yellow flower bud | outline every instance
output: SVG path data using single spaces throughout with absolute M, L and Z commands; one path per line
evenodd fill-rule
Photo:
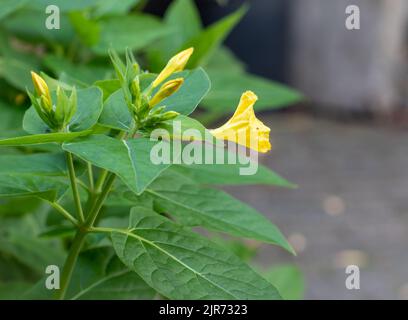
M 152 107 L 154 106 L 164 99 L 168 97 L 174 93 L 180 88 L 184 81 L 184 79 L 182 78 L 176 78 L 178 79 L 171 80 L 165 83 L 149 102 L 149 106 Z
M 152 84 L 153 88 L 157 87 L 158 85 L 164 81 L 172 74 L 176 72 L 182 71 L 187 63 L 194 50 L 194 48 L 190 48 L 180 52 L 180 53 L 174 56 L 170 59 L 165 67 L 154 81 Z
M 44 102 L 45 106 L 49 111 L 52 107 L 52 102 L 51 97 L 48 86 L 43 78 L 38 75 L 38 74 L 32 71 L 31 70 L 31 75 L 33 84 L 37 94 Z
M 231 141 L 262 153 L 265 153 L 271 150 L 271 145 L 269 139 L 270 128 L 264 125 L 260 120 L 256 118 L 253 107 L 258 98 L 252 91 L 247 91 L 241 95 L 240 102 L 232 118 L 219 128 L 210 131 L 216 138 Z

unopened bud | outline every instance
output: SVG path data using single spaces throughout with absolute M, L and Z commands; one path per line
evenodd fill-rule
M 175 111 L 167 111 L 169 112 L 165 112 L 161 117 L 161 119 L 162 121 L 171 120 L 175 118 L 181 114 Z
M 44 108 L 47 110 L 51 110 L 52 108 L 52 102 L 50 94 L 49 89 L 44 79 L 37 74 L 35 72 L 31 71 L 31 75 L 33 84 L 36 92 L 39 97 L 40 97 L 44 104 Z
M 184 79 L 182 78 L 176 78 L 178 79 L 171 80 L 165 83 L 149 102 L 150 107 L 152 107 L 156 105 L 160 102 L 174 93 L 180 88 L 184 81 Z
M 182 71 L 186 65 L 188 61 L 194 50 L 194 48 L 191 48 L 184 50 L 174 56 L 170 59 L 165 67 L 157 77 L 152 84 L 153 88 L 157 87 L 161 83 L 167 79 L 170 75 L 176 72 Z

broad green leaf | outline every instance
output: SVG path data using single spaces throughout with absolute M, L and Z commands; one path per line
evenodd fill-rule
M 98 22 L 93 20 L 89 19 L 86 13 L 81 11 L 70 12 L 69 17 L 70 21 L 76 33 L 80 39 L 83 44 L 87 46 L 91 46 L 95 44 L 99 41 L 100 35 L 100 28 Z
M 51 143 L 60 143 L 72 140 L 76 138 L 86 136 L 91 134 L 93 130 L 88 130 L 84 131 L 65 133 L 57 133 L 41 134 L 25 136 L 11 138 L 0 140 L 0 146 L 18 146 L 31 145 Z
M 16 300 L 21 298 L 24 292 L 25 292 L 31 287 L 31 283 L 21 282 L 8 282 L 4 283 L 0 283 L 0 300 Z
M 245 73 L 245 67 L 244 63 L 239 60 L 230 49 L 224 46 L 221 46 L 216 50 L 206 66 L 206 71 L 210 70 L 219 71 L 221 70 L 230 74 L 232 73 L 236 73 L 238 77 Z
M 199 34 L 190 40 L 185 43 L 182 48 L 194 47 L 195 49 L 194 53 L 190 59 L 188 65 L 194 67 L 206 64 L 211 57 L 237 23 L 238 23 L 246 12 L 248 7 L 244 6 L 240 8 L 240 9 L 226 17 L 216 22 L 204 30 Z
M 105 101 L 104 100 L 103 110 L 99 119 L 99 123 L 104 126 L 120 130 L 129 131 L 131 130 L 132 124 L 131 114 L 130 113 L 125 100 L 122 89 L 117 89 L 115 92 L 111 93 Z
M 138 4 L 142 0 L 123 0 L 119 1 L 115 0 L 105 0 L 103 1 L 98 3 L 98 4 L 95 9 L 94 13 L 96 16 L 113 15 L 123 15 L 127 13 L 132 7 Z
M 0 216 L 4 217 L 17 216 L 22 216 L 28 213 L 30 213 L 40 208 L 40 206 L 44 205 L 42 200 L 40 198 L 32 197 L 26 197 L 22 198 L 0 198 Z
M 144 14 L 132 14 L 125 16 L 112 16 L 104 18 L 99 21 L 100 25 L 100 41 L 96 45 L 92 47 L 93 51 L 101 55 L 107 55 L 110 47 L 118 52 L 124 52 L 127 47 L 133 50 L 139 50 L 165 35 L 169 32 L 161 23 L 157 18 Z
M 212 84 L 212 88 L 208 95 L 204 98 L 203 105 L 205 108 L 223 113 L 231 113 L 235 111 L 242 93 L 248 90 L 252 90 L 260 98 L 255 105 L 255 110 L 260 110 L 274 108 L 280 108 L 293 103 L 299 102 L 302 98 L 301 94 L 296 91 L 285 86 L 269 80 L 259 77 L 243 73 L 238 75 L 237 72 L 228 72 L 228 70 L 217 70 L 211 69 L 208 71 Z
M 204 141 L 209 140 L 213 141 L 208 137 L 213 137 L 209 132 L 200 122 L 195 119 L 182 115 L 180 115 L 172 120 L 168 120 L 161 123 L 154 129 L 157 131 L 152 131 L 150 134 L 151 137 L 161 137 L 165 139 L 176 139 L 182 141 L 189 141 L 193 140 Z
M 96 6 L 97 5 L 102 1 L 100 0 L 72 0 L 68 1 L 64 0 L 35 0 L 37 1 L 32 1 L 29 3 L 29 7 L 37 10 L 44 11 L 47 6 L 52 5 L 56 5 L 62 11 L 69 11 L 80 10 Z
M 32 86 L 31 81 L 30 70 L 36 69 L 30 65 L 23 61 L 15 59 L 8 57 L 0 57 L 0 76 L 6 79 L 8 83 L 12 85 L 21 90 L 25 90 L 26 87 L 31 88 Z
M 67 179 L 64 177 L 52 176 L 36 175 L 28 173 L 0 173 L 0 197 L 34 196 L 45 199 L 50 201 L 54 201 L 63 195 L 69 186 Z
M 85 89 L 77 90 L 77 110 L 69 124 L 69 130 L 73 132 L 80 132 L 91 128 L 96 124 L 102 111 L 103 106 L 102 97 L 102 91 L 97 87 L 92 87 Z M 23 128 L 29 133 L 34 134 L 38 134 L 50 132 L 51 129 L 46 125 L 38 115 L 34 107 L 32 106 L 27 111 L 24 117 L 23 124 Z
M 211 230 L 227 233 L 235 236 L 253 239 L 278 245 L 292 253 L 295 253 L 293 249 L 276 226 L 254 209 L 234 198 L 222 191 L 198 186 L 191 183 L 170 171 L 166 171 L 152 183 L 140 197 L 129 193 L 123 193 L 120 201 L 137 204 L 140 201 L 152 201 L 158 210 L 175 216 L 177 220 L 186 225 L 197 226 L 201 226 Z
M 102 90 L 103 94 L 103 101 L 105 101 L 108 97 L 121 88 L 121 87 L 120 83 L 118 79 L 109 79 L 105 80 L 99 80 L 94 83 L 94 85 L 98 87 Z
M 106 66 L 89 64 L 74 64 L 63 58 L 53 55 L 47 55 L 44 59 L 43 63 L 55 73 L 59 76 L 63 74 L 72 78 L 80 81 L 88 85 L 98 80 L 109 78 L 113 75 L 112 67 L 111 69 L 110 66 Z
M 82 300 L 112 299 L 116 300 L 123 299 L 129 300 L 140 299 L 151 299 L 155 296 L 156 292 L 150 287 L 136 274 L 125 266 L 115 255 L 111 247 L 101 247 L 84 251 L 80 256 L 74 271 L 70 286 L 67 293 L 67 299 Z
M 6 253 L 20 262 L 37 274 L 44 274 L 45 269 L 47 266 L 52 264 L 61 265 L 64 260 L 64 253 L 61 242 L 47 239 L 40 239 L 36 236 L 41 230 L 41 223 L 39 220 L 39 216 L 33 214 L 9 221 L 2 220 L 2 227 L 6 228 L 8 232 L 2 232 L 0 235 L 0 252 Z
M 259 163 L 257 165 L 255 160 L 251 164 L 259 167 L 255 174 L 251 175 L 240 175 L 240 169 L 249 166 L 249 164 L 244 165 L 236 164 L 200 164 L 184 165 L 186 164 L 172 166 L 171 170 L 187 176 L 197 183 L 203 184 L 226 185 L 237 185 L 260 184 L 294 188 L 295 186 L 268 168 Z
M 170 166 L 170 164 L 156 164 L 161 159 L 156 159 L 156 155 L 151 153 L 152 147 L 159 148 L 169 143 L 162 141 L 152 141 L 143 138 L 137 139 L 121 140 L 102 135 L 95 135 L 84 139 L 63 144 L 63 149 L 72 153 L 84 160 L 90 162 L 96 166 L 103 168 L 115 173 L 133 192 L 139 194 L 164 170 Z
M 166 106 L 166 110 L 172 110 L 187 115 L 194 111 L 195 109 L 210 89 L 210 82 L 208 77 L 203 69 L 199 68 L 191 71 L 185 71 L 174 74 L 171 78 L 183 77 L 185 79 L 181 88 L 174 94 L 160 102 L 157 106 Z M 126 131 L 130 130 L 132 121 L 130 114 L 121 89 L 119 89 L 113 93 L 106 99 L 99 122 L 101 124 L 108 127 Z M 154 79 L 149 77 L 149 81 Z
M 305 281 L 302 272 L 299 268 L 294 265 L 279 265 L 281 266 L 272 267 L 271 269 L 264 273 L 265 278 L 271 283 L 276 286 L 282 296 L 283 299 L 288 300 L 298 300 L 303 299 L 305 290 Z
M 217 246 L 205 238 L 189 231 L 165 218 L 150 212 L 143 208 L 134 208 L 131 213 L 129 226 L 128 230 L 116 231 L 111 232 L 112 243 L 119 258 L 130 268 L 140 275 L 143 280 L 160 293 L 166 297 L 173 299 L 280 299 L 279 294 L 275 288 L 235 256 Z
M 202 26 L 199 13 L 193 0 L 177 0 L 172 2 L 165 14 L 164 19 L 165 24 L 173 28 L 174 33 L 162 40 L 165 44 L 169 54 L 173 54 L 186 42 L 199 34 L 202 29 Z
M 0 100 L 0 115 L 1 113 L 0 122 L 0 136 L 4 137 L 5 136 L 9 136 L 10 132 L 17 130 L 21 128 L 21 124 L 24 113 L 24 109 L 20 107 L 7 105 Z
M 149 67 L 154 71 L 158 71 L 165 66 L 166 63 L 186 42 L 199 34 L 202 28 L 199 13 L 193 1 L 191 0 L 176 0 L 171 3 L 165 14 L 163 21 L 166 26 L 171 29 L 171 33 L 162 38 L 160 41 L 154 44 L 153 48 L 148 51 Z
M 166 110 L 172 110 L 180 113 L 181 114 L 188 115 L 193 112 L 198 105 L 209 91 L 211 86 L 211 83 L 209 78 L 205 71 L 201 67 L 191 71 L 186 71 L 179 73 L 177 73 L 168 79 L 184 77 L 184 82 L 180 89 L 175 93 L 167 98 L 161 101 L 157 106 L 166 106 Z
M 40 153 L 38 154 L 5 155 L 7 156 L 0 155 L 0 174 L 10 174 L 21 173 L 41 175 L 58 176 L 62 176 L 66 174 L 66 168 L 65 159 L 62 154 L 54 154 Z
M 0 4 L 0 20 L 22 7 L 24 4 L 28 2 L 28 0 L 2 0 L 2 1 Z
M 46 13 L 45 15 L 45 6 L 40 6 L 42 14 L 35 10 L 29 9 L 29 8 L 20 10 L 2 20 L 2 25 L 6 30 L 15 35 L 23 38 L 31 42 L 39 40 L 46 41 L 50 43 L 54 43 L 57 42 L 63 44 L 70 44 L 75 36 L 75 33 L 69 21 L 68 17 L 64 12 L 60 13 L 60 29 L 57 30 L 53 29 L 47 29 L 45 26 Z M 28 2 L 32 4 L 39 2 L 37 0 Z M 60 1 L 65 3 L 69 3 L 72 1 Z

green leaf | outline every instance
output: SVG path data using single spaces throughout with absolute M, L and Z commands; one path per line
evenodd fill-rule
M 305 290 L 305 282 L 304 277 L 300 269 L 294 265 L 282 265 L 274 267 L 267 271 L 264 275 L 267 280 L 275 286 L 277 287 L 282 296 L 286 300 L 298 300 L 303 299 Z
M 187 41 L 198 35 L 202 29 L 202 26 L 199 13 L 193 0 L 177 0 L 172 2 L 165 14 L 164 19 L 165 24 L 173 29 L 174 33 L 162 40 L 164 41 L 167 52 L 171 55 Z
M 184 44 L 182 48 L 194 47 L 195 49 L 194 53 L 190 59 L 188 65 L 191 66 L 205 65 L 230 32 L 241 19 L 247 11 L 247 6 L 242 6 L 240 9 L 226 17 L 218 21 L 203 31 L 198 35 Z
M 25 292 L 31 287 L 31 283 L 19 282 L 9 282 L 5 283 L 0 283 L 0 300 L 13 300 L 20 299 L 24 292 Z
M 68 16 L 64 13 L 60 13 L 60 29 L 57 30 L 45 28 L 45 20 L 47 16 L 45 13 L 45 6 L 40 6 L 41 14 L 37 11 L 28 8 L 20 10 L 2 20 L 2 26 L 8 31 L 16 36 L 23 38 L 30 42 L 34 42 L 39 40 L 51 43 L 70 44 L 75 36 L 75 33 L 69 21 Z M 31 6 L 39 1 L 30 1 Z M 72 1 L 60 1 L 65 3 L 69 3 Z M 55 4 L 55 2 L 51 0 L 51 4 Z
M 199 13 L 193 1 L 191 0 L 177 0 L 172 2 L 166 12 L 163 20 L 165 25 L 173 31 L 154 44 L 154 47 L 148 51 L 149 65 L 152 70 L 157 71 L 164 67 L 166 63 L 186 42 L 199 34 L 202 28 Z
M 11 106 L 7 105 L 0 100 L 0 115 L 1 113 L 0 122 L 0 136 L 4 136 L 9 135 L 11 131 L 17 130 L 21 128 L 21 124 L 24 113 L 24 109 L 15 106 Z
M 168 139 L 177 139 L 181 141 L 189 141 L 194 140 L 205 141 L 207 139 L 213 141 L 207 137 L 212 137 L 213 137 L 209 131 L 197 120 L 184 115 L 180 115 L 173 119 L 174 120 L 169 120 L 159 123 L 156 128 L 159 131 L 152 131 L 150 134 L 151 137 L 159 137 L 162 132 L 161 130 L 165 130 L 163 133 L 165 132 Z
M 98 87 L 102 90 L 103 94 L 103 101 L 104 101 L 111 95 L 116 91 L 120 89 L 121 87 L 120 83 L 118 79 L 108 79 L 106 80 L 99 80 L 94 83 L 94 85 Z
M 185 71 L 174 74 L 171 78 L 184 77 L 184 82 L 181 88 L 174 94 L 160 102 L 156 107 L 166 106 L 166 111 L 172 110 L 182 114 L 187 115 L 194 111 L 209 90 L 211 85 L 208 77 L 203 69 L 199 68 L 191 71 Z M 101 124 L 108 127 L 121 130 L 129 131 L 131 128 L 132 119 L 121 89 L 119 89 L 113 93 L 106 99 L 99 122 Z
M 275 108 L 280 108 L 298 102 L 302 99 L 302 95 L 296 91 L 278 83 L 259 77 L 243 73 L 239 74 L 236 72 L 228 72 L 228 70 L 218 70 L 210 69 L 208 71 L 212 84 L 212 89 L 203 101 L 203 106 L 209 110 L 216 111 L 223 113 L 231 113 L 235 111 L 242 93 L 250 89 L 260 98 L 255 105 L 255 109 L 259 110 Z
M 84 251 L 80 256 L 74 271 L 70 286 L 67 293 L 67 298 L 75 300 L 84 300 L 113 299 L 117 300 L 122 299 L 128 300 L 141 299 L 153 299 L 156 293 L 153 289 L 146 284 L 137 274 L 127 268 L 123 264 L 115 255 L 111 247 L 102 247 Z
M 228 47 L 222 46 L 216 50 L 206 66 L 206 70 L 218 71 L 221 70 L 224 72 L 231 74 L 232 73 L 241 74 L 245 74 L 245 67 L 244 63 L 240 61 Z
M 177 220 L 186 225 L 195 226 L 201 226 L 211 230 L 227 233 L 235 236 L 249 238 L 277 245 L 294 254 L 293 249 L 276 226 L 254 209 L 234 198 L 224 192 L 219 190 L 201 187 L 188 182 L 185 178 L 175 175 L 169 170 L 160 175 L 144 193 L 140 197 L 127 193 L 123 193 L 120 201 L 124 204 L 127 200 L 128 204 L 137 203 L 140 201 L 152 201 L 158 210 L 175 216 Z
M 72 153 L 84 160 L 90 162 L 96 166 L 103 168 L 115 173 L 133 192 L 139 194 L 164 170 L 170 166 L 170 164 L 156 164 L 152 162 L 157 160 L 154 154 L 150 155 L 153 147 L 159 148 L 169 143 L 162 141 L 152 141 L 142 138 L 138 139 L 120 140 L 102 135 L 95 135 L 84 139 L 63 144 L 63 149 Z
M 0 57 L 0 76 L 6 79 L 8 83 L 21 90 L 25 90 L 27 87 L 31 88 L 32 86 L 31 81 L 30 70 L 36 69 L 29 64 L 24 61 L 19 60 L 8 57 Z
M 13 224 L 11 223 L 4 225 L 5 221 L 2 221 L 3 227 L 5 227 L 7 231 L 0 234 L 0 252 L 6 253 L 13 257 L 26 266 L 38 274 L 44 274 L 45 268 L 49 265 L 54 264 L 58 265 L 63 263 L 64 259 L 64 252 L 61 244 L 57 241 L 46 239 L 42 239 L 36 238 L 41 226 L 37 215 L 27 215 L 21 218 L 12 220 Z
M 28 0 L 3 0 L 0 4 L 0 20 L 22 7 Z
M 180 89 L 175 93 L 167 98 L 161 101 L 157 106 L 166 106 L 166 110 L 172 110 L 180 113 L 181 114 L 188 115 L 193 112 L 198 105 L 209 91 L 211 86 L 211 83 L 209 78 L 205 71 L 201 67 L 191 71 L 186 71 L 172 75 L 169 79 L 172 79 L 180 77 L 184 77 L 184 82 Z
M 203 237 L 191 232 L 159 215 L 151 213 L 143 208 L 135 208 L 131 211 L 129 230 L 113 231 L 111 235 L 113 245 L 118 256 L 126 265 L 137 273 L 152 287 L 163 295 L 171 299 L 280 299 L 279 294 L 275 288 L 235 256 L 223 250 Z
M 59 133 L 61 132 L 55 133 L 43 134 L 24 136 L 0 140 L 0 146 L 16 146 L 31 145 L 51 143 L 59 143 L 72 140 L 76 138 L 86 136 L 92 134 L 92 130 L 85 130 L 87 131 L 64 133 Z
M 72 0 L 68 1 L 64 0 L 37 0 L 29 3 L 29 7 L 39 10 L 44 11 L 47 6 L 52 5 L 56 5 L 62 11 L 68 11 L 81 10 L 95 6 L 101 2 L 101 0 Z
M 79 90 L 77 92 L 77 110 L 69 124 L 69 130 L 75 132 L 80 132 L 88 129 L 92 127 L 97 123 L 103 108 L 102 95 L 102 91 L 97 87 L 90 87 L 90 88 Z M 27 111 L 24 117 L 23 124 L 24 130 L 32 134 L 38 134 L 50 132 L 51 130 L 42 120 L 38 115 L 34 107 L 32 105 Z M 52 99 L 56 102 L 55 98 Z
M 132 124 L 132 119 L 124 97 L 122 89 L 119 89 L 114 92 L 110 94 L 104 103 L 103 110 L 99 119 L 100 124 L 107 127 L 125 131 L 130 131 Z
M 98 3 L 97 7 L 96 7 L 94 12 L 95 16 L 114 15 L 124 15 L 133 7 L 138 4 L 142 0 L 123 0 L 119 1 L 115 0 L 105 0 L 103 1 Z
M 61 78 L 63 74 L 73 79 L 76 79 L 83 83 L 88 85 L 98 80 L 112 77 L 113 73 L 112 69 L 108 66 L 104 65 L 84 64 L 74 64 L 64 58 L 53 55 L 48 55 L 44 58 L 43 63 L 49 68 L 57 75 Z
M 0 156 L 0 174 L 8 174 L 23 173 L 40 175 L 61 176 L 66 175 L 67 169 L 66 171 L 65 157 L 61 154 L 54 154 L 40 153 L 38 154 L 30 154 L 12 155 Z
M 35 175 L 27 173 L 2 173 L 0 176 L 0 197 L 32 196 L 36 196 L 50 201 L 54 201 L 62 196 L 69 186 L 65 177 L 59 177 L 39 175 Z
M 91 46 L 95 44 L 99 41 L 100 35 L 100 28 L 98 23 L 88 18 L 85 12 L 81 11 L 70 12 L 69 17 L 70 21 L 75 31 L 83 44 L 87 46 Z
M 97 45 L 93 46 L 92 48 L 95 53 L 102 55 L 107 55 L 110 48 L 111 48 L 123 54 L 128 46 L 132 50 L 138 50 L 143 48 L 168 33 L 170 31 L 163 27 L 160 21 L 155 17 L 144 14 L 131 14 L 133 15 L 121 16 L 112 16 L 104 18 L 99 21 L 101 33 L 100 34 L 100 40 Z
M 200 164 L 184 165 L 186 164 L 172 166 L 171 170 L 187 176 L 197 183 L 203 184 L 226 185 L 237 185 L 260 184 L 270 185 L 293 188 L 295 186 L 268 168 L 258 163 L 258 169 L 254 175 L 240 175 L 240 168 L 249 166 L 249 164 L 244 166 L 239 164 Z M 255 160 L 251 163 L 256 163 Z

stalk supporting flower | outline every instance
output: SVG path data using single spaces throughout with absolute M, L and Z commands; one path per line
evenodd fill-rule
M 161 84 L 164 81 L 172 74 L 176 72 L 182 71 L 186 65 L 191 55 L 193 54 L 194 48 L 189 48 L 187 49 L 182 51 L 170 59 L 165 67 L 154 81 L 152 84 L 153 89 L 154 88 Z
M 256 118 L 253 107 L 258 98 L 252 91 L 245 91 L 242 95 L 238 106 L 233 116 L 223 126 L 210 131 L 217 139 L 227 140 L 242 145 L 259 152 L 265 153 L 271 150 L 271 145 L 269 139 L 270 128 L 263 124 L 260 120 Z

